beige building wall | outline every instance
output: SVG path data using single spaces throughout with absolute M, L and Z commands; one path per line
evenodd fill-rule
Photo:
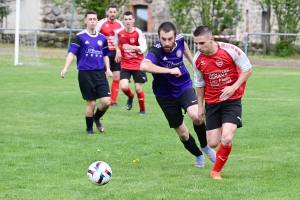
M 42 23 L 41 20 L 42 16 L 41 15 L 41 0 L 20 0 L 20 29 L 27 28 L 41 28 Z M 15 28 L 16 24 L 16 1 L 14 1 L 11 5 L 12 13 L 8 16 L 7 21 L 7 28 Z

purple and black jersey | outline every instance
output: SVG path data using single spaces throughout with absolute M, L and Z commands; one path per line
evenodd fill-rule
M 110 55 L 110 51 L 108 48 L 106 37 L 100 33 L 96 32 L 95 36 L 90 34 L 85 30 L 77 34 L 70 46 L 68 51 L 76 55 L 77 57 L 77 69 L 80 70 L 101 70 L 105 69 L 104 61 L 103 57 L 105 56 L 109 56 Z
M 185 48 L 184 47 L 184 38 L 182 34 L 177 34 L 175 41 L 175 46 L 172 51 L 168 53 L 164 52 L 159 41 L 154 44 L 150 49 L 148 53 L 145 58 L 150 60 L 152 63 L 161 67 L 169 68 L 173 68 L 178 67 L 183 75 L 176 77 L 175 75 L 167 74 L 153 74 L 153 83 L 152 85 L 154 94 L 157 96 L 167 98 L 177 98 L 183 94 L 187 89 L 192 88 L 192 81 L 189 73 L 183 61 L 183 56 Z

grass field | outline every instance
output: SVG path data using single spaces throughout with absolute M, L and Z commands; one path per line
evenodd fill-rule
M 74 62 L 65 79 L 61 79 L 60 75 L 64 62 L 63 56 L 45 59 L 40 61 L 47 64 L 32 66 L 12 66 L 12 58 L 2 59 L 0 65 L 0 169 L 0 199 L 22 199 L 26 200 L 39 199 L 59 200 L 63 199 L 90 200 L 96 199 L 115 200 L 177 200 L 222 199 L 285 200 L 300 199 L 300 165 L 299 148 L 300 138 L 299 134 L 300 126 L 300 69 L 254 67 L 253 73 L 248 82 L 246 92 L 243 99 L 243 119 L 244 127 L 237 131 L 231 155 L 222 172 L 224 181 L 217 181 L 209 178 L 209 173 L 213 165 L 206 157 L 205 169 L 194 168 L 194 157 L 186 151 L 173 130 L 169 128 L 166 120 L 156 102 L 151 90 L 151 82 L 144 85 L 146 96 L 147 116 L 139 116 L 136 98 L 131 112 L 125 109 L 126 98 L 121 92 L 118 99 L 119 107 L 111 107 L 104 117 L 105 134 L 86 135 L 84 116 L 85 102 L 82 100 L 77 81 L 77 72 Z M 99 187 L 91 184 L 86 177 L 86 172 L 89 165 L 96 160 L 102 160 L 109 163 L 113 171 L 113 178 L 107 185 Z M 190 119 L 186 117 L 186 121 L 192 134 L 196 137 Z M 132 162 L 138 158 L 138 162 Z

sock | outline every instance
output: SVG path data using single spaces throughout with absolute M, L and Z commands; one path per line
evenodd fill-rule
M 145 105 L 145 96 L 143 91 L 139 92 L 141 93 L 137 93 L 138 99 L 140 110 L 141 111 L 145 111 L 146 110 Z
M 221 143 L 219 148 L 216 154 L 216 161 L 213 167 L 212 171 L 220 172 L 225 164 L 228 158 L 232 148 L 232 144 L 229 145 L 231 146 L 225 146 Z
M 93 117 L 89 117 L 85 116 L 86 120 L 86 130 L 92 130 L 93 128 Z
M 133 98 L 134 95 L 131 91 L 129 87 L 128 88 L 128 89 L 122 92 L 128 97 L 131 98 Z
M 100 111 L 97 107 L 97 109 L 94 115 L 94 119 L 98 121 L 105 113 L 105 111 Z
M 206 127 L 204 121 L 201 125 L 197 125 L 193 123 L 193 126 L 196 133 L 198 137 L 198 139 L 200 143 L 201 148 L 205 148 L 207 145 L 206 131 Z
M 119 88 L 119 80 L 113 80 L 111 87 L 111 104 L 115 103 L 118 96 Z
M 201 155 L 202 155 L 202 153 L 196 144 L 196 143 L 192 135 L 189 134 L 189 139 L 186 141 L 181 141 L 186 149 L 192 154 L 197 157 Z

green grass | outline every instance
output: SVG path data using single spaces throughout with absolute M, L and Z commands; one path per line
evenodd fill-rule
M 138 115 L 138 105 L 135 98 L 133 110 L 129 111 L 125 109 L 126 97 L 121 92 L 118 99 L 119 107 L 111 107 L 104 117 L 103 123 L 105 127 L 105 134 L 86 135 L 84 118 L 85 102 L 82 100 L 77 81 L 77 72 L 74 62 L 65 79 L 59 77 L 64 64 L 64 56 L 40 59 L 43 66 L 12 66 L 12 58 L 2 59 L 0 66 L 0 168 L 0 199 L 47 199 L 51 200 L 64 199 L 89 200 L 93 199 L 126 200 L 164 200 L 234 199 L 238 200 L 243 199 L 263 200 L 270 199 L 300 199 L 299 164 L 300 96 L 300 69 L 254 67 L 253 73 L 248 82 L 243 102 L 243 118 L 244 126 L 236 132 L 232 153 L 222 172 L 224 180 L 219 182 L 208 177 L 213 164 L 206 157 L 206 166 L 203 170 L 194 167 L 194 157 L 185 150 L 174 130 L 170 129 L 151 91 L 151 81 L 145 85 L 147 116 Z M 111 165 L 113 172 L 113 177 L 107 185 L 99 187 L 90 183 L 86 176 L 87 167 L 96 160 L 103 160 Z M 185 120 L 192 134 L 196 137 L 191 125 L 191 120 L 186 116 Z M 140 162 L 132 163 L 137 157 Z

